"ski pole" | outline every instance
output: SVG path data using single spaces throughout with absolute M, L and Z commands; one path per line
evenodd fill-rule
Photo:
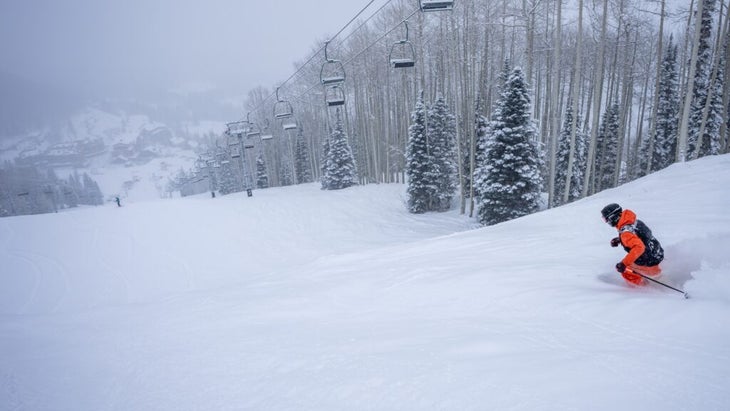
M 650 277 L 634 271 L 635 274 L 637 274 L 646 279 L 654 282 L 663 286 L 671 289 L 681 293 L 684 295 L 685 299 L 688 299 L 689 297 L 688 293 L 664 283 Z

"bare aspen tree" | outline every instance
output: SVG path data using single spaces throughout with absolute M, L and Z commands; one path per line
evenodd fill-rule
M 556 0 L 556 10 L 554 38 L 554 49 L 552 81 L 550 117 L 549 148 L 550 156 L 549 183 L 548 181 L 549 192 L 549 196 L 548 203 L 550 208 L 552 206 L 554 193 L 557 143 L 560 125 L 559 107 L 560 93 L 560 70 L 561 54 L 562 32 L 562 0 Z
M 636 138 L 634 142 L 634 146 L 630 158 L 631 162 L 629 165 L 629 170 L 636 171 L 632 178 L 641 174 L 638 169 L 639 165 L 641 164 L 640 157 L 642 155 L 641 150 L 642 142 L 644 137 L 643 130 L 646 108 L 648 99 L 647 98 L 650 80 L 650 76 L 647 70 L 642 89 L 642 96 L 640 106 L 639 118 L 637 123 Z M 648 161 L 651 161 L 651 157 L 648 152 L 643 154 L 649 155 Z M 650 142 L 653 140 L 650 136 L 647 136 Z
M 576 44 L 576 60 L 573 68 L 571 98 L 570 98 L 574 113 L 572 119 L 570 139 L 570 146 L 565 185 L 565 190 L 563 194 L 563 205 L 569 202 L 574 163 L 575 159 L 576 141 L 576 134 L 578 126 L 577 121 L 579 116 L 580 108 L 578 104 L 578 98 L 579 84 L 581 76 L 583 23 L 583 0 L 579 0 L 578 7 L 578 30 Z
M 461 93 L 461 114 L 456 116 L 461 120 L 461 127 L 457 129 L 457 144 L 456 142 L 458 171 L 457 175 L 459 180 L 460 194 L 460 213 L 465 215 L 466 203 L 466 197 L 463 183 L 465 180 L 463 175 L 464 167 L 463 162 L 464 160 L 462 150 L 464 146 L 462 139 L 470 143 L 473 138 L 473 129 L 470 125 L 473 115 L 469 113 L 474 111 L 470 101 L 473 101 L 472 87 L 469 80 L 472 76 L 472 62 L 468 60 L 473 54 L 471 48 L 470 27 L 469 23 L 472 19 L 473 15 L 473 8 L 470 8 L 470 2 L 465 2 L 462 22 L 463 28 L 462 54 L 460 83 Z M 453 38 L 457 38 L 456 33 Z
M 724 53 L 725 57 L 724 62 L 723 101 L 721 105 L 725 108 L 722 113 L 722 121 L 720 129 L 721 145 L 722 153 L 728 153 L 730 146 L 730 139 L 728 136 L 728 129 L 727 125 L 728 121 L 728 112 L 727 108 L 730 103 L 730 15 L 726 16 L 726 27 L 724 39 Z M 730 14 L 730 9 L 729 7 L 728 12 Z
M 636 42 L 635 40 L 633 49 L 631 62 L 624 61 L 624 68 L 622 76 L 622 81 L 623 85 L 621 94 L 622 104 L 620 119 L 618 149 L 613 180 L 613 186 L 618 186 L 620 178 L 622 161 L 627 132 L 630 128 L 630 122 L 631 118 L 630 113 L 632 105 L 634 85 L 633 78 L 633 67 L 635 62 L 636 52 Z M 626 38 L 625 49 L 630 46 L 631 25 L 626 24 L 625 29 Z
M 591 134 L 587 159 L 587 165 L 585 173 L 582 197 L 586 197 L 589 193 L 589 188 L 594 184 L 590 184 L 590 180 L 594 163 L 594 159 L 596 150 L 596 142 L 600 116 L 600 109 L 602 96 L 603 82 L 603 66 L 605 54 L 605 45 L 607 25 L 608 4 L 608 0 L 603 0 L 603 10 L 600 41 L 599 48 L 599 55 L 594 76 L 593 99 L 593 108 Z
M 661 76 L 663 56 L 663 46 L 664 26 L 665 16 L 666 0 L 661 0 L 660 18 L 659 27 L 659 35 L 658 39 L 655 81 L 652 105 L 652 112 L 650 122 L 648 151 L 646 154 L 648 157 L 645 173 L 648 174 L 651 172 L 651 165 L 653 161 L 653 157 L 656 128 L 656 119 L 658 111 L 659 99 L 659 91 Z
M 700 29 L 702 20 L 703 8 L 703 0 L 698 0 L 697 7 L 695 29 L 694 39 L 693 39 L 688 81 L 684 101 L 678 136 L 677 157 L 677 162 L 684 162 L 686 159 L 686 154 L 688 138 L 688 127 L 692 98 L 694 90 L 694 80 L 698 56 L 701 30 Z
M 713 94 L 715 89 L 714 85 L 717 80 L 717 76 L 722 54 L 720 50 L 720 46 L 722 39 L 726 37 L 727 27 L 722 27 L 723 17 L 721 9 L 720 16 L 720 23 L 718 29 L 718 31 L 722 30 L 722 33 L 718 33 L 716 45 L 715 59 L 708 87 L 706 100 L 703 105 L 703 109 L 698 140 L 696 149 L 693 154 L 693 158 L 695 159 L 699 157 L 700 149 L 704 135 L 710 107 L 712 103 Z M 727 106 L 723 105 L 723 112 L 727 112 Z M 730 19 L 725 19 L 729 21 Z

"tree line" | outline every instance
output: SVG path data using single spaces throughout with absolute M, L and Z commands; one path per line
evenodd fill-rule
M 331 39 L 328 58 L 341 61 L 348 73 L 342 88 L 346 102 L 340 117 L 354 158 L 355 175 L 359 183 L 409 182 L 409 190 L 432 193 L 410 197 L 408 208 L 415 212 L 441 210 L 448 204 L 434 188 L 439 185 L 449 188 L 444 193 L 460 194 L 460 211 L 473 215 L 489 208 L 500 209 L 494 198 L 484 196 L 498 185 L 486 176 L 500 166 L 498 144 L 511 149 L 521 144 L 529 154 L 530 185 L 547 194 L 546 207 L 561 205 L 664 168 L 673 163 L 728 152 L 728 32 L 727 3 L 719 0 L 693 0 L 670 11 L 665 0 L 630 1 L 626 0 L 501 0 L 497 1 L 457 0 L 452 12 L 418 13 L 412 0 L 393 0 L 371 17 L 361 21 L 347 37 Z M 299 127 L 308 131 L 303 139 L 311 154 L 308 160 L 313 179 L 322 179 L 327 166 L 327 143 L 333 131 L 333 112 L 325 105 L 327 89 L 320 85 L 323 41 L 318 41 L 306 58 L 296 64 L 298 71 L 277 90 L 277 100 L 280 95 L 294 106 Z M 253 121 L 267 125 L 278 140 L 277 148 L 263 151 L 273 186 L 285 180 L 284 163 L 292 164 L 293 140 L 274 122 L 268 120 L 275 104 L 268 89 L 259 88 L 250 91 L 245 104 Z M 525 119 L 520 137 L 500 126 L 513 120 L 503 118 L 506 101 L 505 88 L 518 67 L 527 105 L 514 112 Z M 406 18 L 410 25 L 415 64 L 412 68 L 396 69 L 387 63 L 395 44 L 403 41 Z M 446 149 L 450 158 L 415 170 L 419 150 L 428 155 Z M 451 131 L 446 140 L 439 140 L 441 131 L 415 131 L 422 116 L 424 124 L 440 125 L 442 116 L 450 117 L 442 126 Z M 431 134 L 420 150 L 412 146 L 414 138 Z M 447 114 L 436 113 L 438 105 L 448 108 Z M 415 181 L 415 177 L 430 175 L 430 180 Z M 497 221 L 480 214 L 482 222 Z M 535 209 L 531 193 L 528 209 Z
M 97 182 L 86 173 L 79 175 L 76 171 L 65 179 L 59 178 L 53 169 L 44 170 L 33 166 L 17 166 L 6 161 L 0 170 L 0 217 L 57 212 L 62 209 L 73 208 L 82 205 L 103 205 L 103 195 Z

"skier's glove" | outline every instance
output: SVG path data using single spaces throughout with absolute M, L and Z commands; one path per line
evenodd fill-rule
M 615 237 L 617 238 L 613 238 L 610 243 L 612 247 L 618 247 L 621 242 L 619 237 Z
M 615 267 L 618 272 L 623 274 L 626 269 L 626 267 L 624 263 L 622 262 L 618 262 Z

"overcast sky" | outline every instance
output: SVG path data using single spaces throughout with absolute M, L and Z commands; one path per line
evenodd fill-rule
M 294 72 L 293 62 L 304 58 L 316 41 L 335 33 L 367 4 L 367 0 L 130 0 L 0 0 L 0 70 L 49 84 L 112 95 L 121 90 L 139 90 L 157 86 L 167 89 L 193 84 L 210 84 L 221 87 L 235 87 L 246 91 L 258 85 L 270 86 L 285 79 Z M 378 1 L 370 7 L 377 8 L 383 1 Z

